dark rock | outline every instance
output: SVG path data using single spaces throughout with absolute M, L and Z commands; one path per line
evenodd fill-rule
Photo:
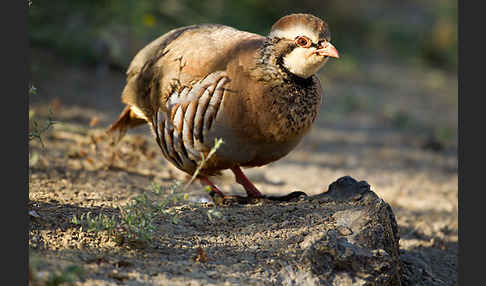
M 316 276 L 322 285 L 401 285 L 400 281 L 402 270 L 399 254 L 399 238 L 397 224 L 390 206 L 376 195 L 370 188 L 369 184 L 364 181 L 359 182 L 346 175 L 330 185 L 328 192 L 319 195 L 314 199 L 326 201 L 331 207 L 337 210 L 331 214 L 334 226 L 323 232 L 308 235 L 301 244 L 303 251 L 301 269 L 310 271 Z
M 362 181 L 358 182 L 350 176 L 344 176 L 332 183 L 330 185 L 327 192 L 326 192 L 321 195 L 323 198 L 327 198 L 331 200 L 338 201 L 359 200 L 365 192 L 376 196 L 373 192 L 370 192 L 370 185 L 366 181 Z

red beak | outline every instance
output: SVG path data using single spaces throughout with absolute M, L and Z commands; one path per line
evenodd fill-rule
M 323 48 L 315 51 L 318 55 L 331 57 L 338 58 L 339 58 L 339 54 L 337 50 L 331 43 L 327 42 Z

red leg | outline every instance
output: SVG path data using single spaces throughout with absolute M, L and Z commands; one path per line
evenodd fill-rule
M 224 194 L 220 191 L 218 187 L 211 182 L 207 177 L 203 176 L 200 176 L 198 177 L 203 184 L 210 186 L 211 190 L 215 192 L 222 197 L 224 197 Z
M 260 192 L 251 182 L 244 174 L 239 166 L 238 166 L 231 168 L 235 176 L 236 180 L 236 182 L 242 185 L 245 189 L 248 197 L 256 198 L 260 198 L 264 196 L 260 193 Z
M 299 197 L 302 195 L 306 196 L 306 194 L 302 192 L 293 192 L 287 195 L 278 197 L 270 196 L 263 196 L 259 191 L 244 174 L 239 166 L 231 168 L 231 169 L 235 176 L 236 182 L 240 184 L 245 188 L 248 197 L 234 196 L 227 196 L 222 193 L 217 186 L 212 183 L 206 176 L 199 176 L 198 179 L 204 184 L 210 186 L 212 191 L 210 195 L 215 203 L 220 204 L 235 202 L 242 204 L 246 204 L 253 203 L 259 200 L 254 200 L 257 199 L 264 198 L 275 201 L 288 201 Z M 217 194 L 222 200 L 215 197 L 214 194 Z

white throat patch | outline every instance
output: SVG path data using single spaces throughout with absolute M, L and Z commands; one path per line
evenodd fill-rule
M 314 54 L 315 48 L 307 48 L 297 47 L 283 58 L 283 64 L 291 73 L 303 78 L 308 78 L 314 74 L 324 65 L 328 58 Z

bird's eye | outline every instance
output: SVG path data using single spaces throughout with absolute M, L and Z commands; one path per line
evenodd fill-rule
M 312 42 L 307 37 L 303 36 L 298 36 L 295 41 L 296 44 L 302 47 L 307 48 L 311 46 Z

